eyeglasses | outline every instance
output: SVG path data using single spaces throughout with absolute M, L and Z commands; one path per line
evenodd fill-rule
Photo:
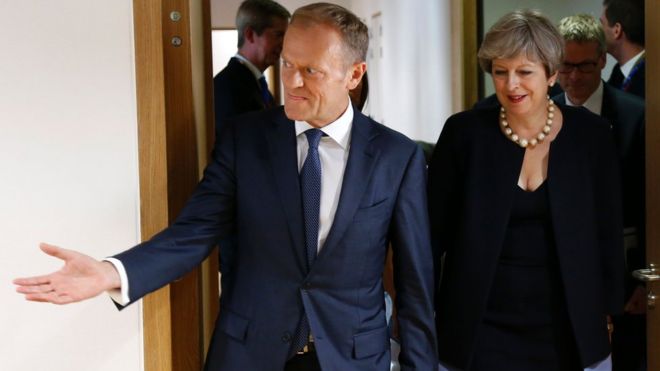
M 596 71 L 598 63 L 596 62 L 584 62 L 576 64 L 572 63 L 564 62 L 559 66 L 559 72 L 566 74 L 571 73 L 576 68 L 579 72 L 586 73 L 590 73 Z

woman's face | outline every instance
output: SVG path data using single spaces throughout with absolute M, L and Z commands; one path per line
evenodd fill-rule
M 537 62 L 531 61 L 524 55 L 520 54 L 514 57 L 505 59 L 496 59 L 492 61 L 492 69 L 491 73 L 497 97 L 499 101 L 506 110 L 508 115 L 521 116 L 538 114 L 539 110 L 545 110 L 547 105 L 547 94 L 549 85 L 553 84 L 557 76 L 556 73 L 550 77 L 546 76 L 545 68 L 541 63 Z

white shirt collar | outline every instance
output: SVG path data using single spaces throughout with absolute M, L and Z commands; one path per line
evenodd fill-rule
M 234 56 L 234 57 L 251 71 L 257 80 L 261 78 L 264 74 L 246 58 L 238 53 Z
M 628 77 L 632 69 L 637 62 L 642 56 L 645 52 L 645 50 L 642 50 L 641 52 L 636 55 L 620 67 L 622 73 L 623 73 L 624 77 Z
M 352 105 L 350 104 L 350 100 L 347 95 L 347 100 L 348 102 L 347 107 L 342 115 L 336 120 L 321 128 L 321 129 L 327 136 L 331 138 L 345 150 L 348 148 L 354 113 Z M 315 127 L 304 121 L 295 121 L 296 137 L 308 130 Z
M 603 89 L 604 91 L 603 85 L 603 81 L 601 80 L 596 90 L 592 94 L 581 106 L 586 108 L 593 113 L 600 115 L 602 109 Z M 566 104 L 569 106 L 578 106 L 571 101 L 566 93 L 564 93 L 565 95 Z

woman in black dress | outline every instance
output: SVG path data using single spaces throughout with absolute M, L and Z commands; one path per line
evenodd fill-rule
M 536 11 L 517 11 L 505 15 L 487 33 L 478 53 L 481 68 L 491 74 L 500 106 L 462 112 L 449 118 L 444 127 L 429 167 L 429 203 L 439 284 L 436 306 L 441 370 L 610 370 L 607 316 L 621 311 L 623 304 L 623 255 L 619 177 L 615 151 L 608 123 L 583 109 L 557 105 L 547 96 L 548 88 L 554 84 L 563 54 L 563 39 L 551 22 Z

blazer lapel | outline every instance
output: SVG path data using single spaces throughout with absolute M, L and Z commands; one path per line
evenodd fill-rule
M 273 174 L 272 178 L 280 195 L 288 226 L 296 258 L 300 267 L 306 267 L 306 258 L 305 253 L 301 195 L 300 193 L 299 176 L 297 166 L 297 149 L 294 123 L 286 118 L 281 110 L 280 110 L 270 126 L 268 131 L 264 132 L 268 145 Z
M 379 150 L 372 147 L 370 142 L 377 134 L 372 131 L 373 125 L 364 115 L 355 110 L 351 133 L 350 151 L 343 179 L 341 192 L 332 227 L 317 259 L 321 259 L 338 244 L 352 220 L 371 177 L 375 164 L 379 155 Z
M 471 217 L 478 221 L 475 226 L 481 230 L 477 237 L 483 241 L 482 245 L 481 258 L 490 270 L 487 274 L 494 274 L 495 263 L 500 255 L 511 213 L 514 198 L 523 162 L 525 150 L 511 141 L 501 132 L 498 123 L 499 110 L 490 114 L 484 119 L 481 135 L 475 135 L 472 153 L 477 154 L 472 161 L 471 167 L 477 170 L 469 176 L 475 178 L 465 186 L 475 189 L 470 190 L 471 194 L 479 194 L 480 198 L 471 202 L 472 207 L 468 208 L 474 213 Z

